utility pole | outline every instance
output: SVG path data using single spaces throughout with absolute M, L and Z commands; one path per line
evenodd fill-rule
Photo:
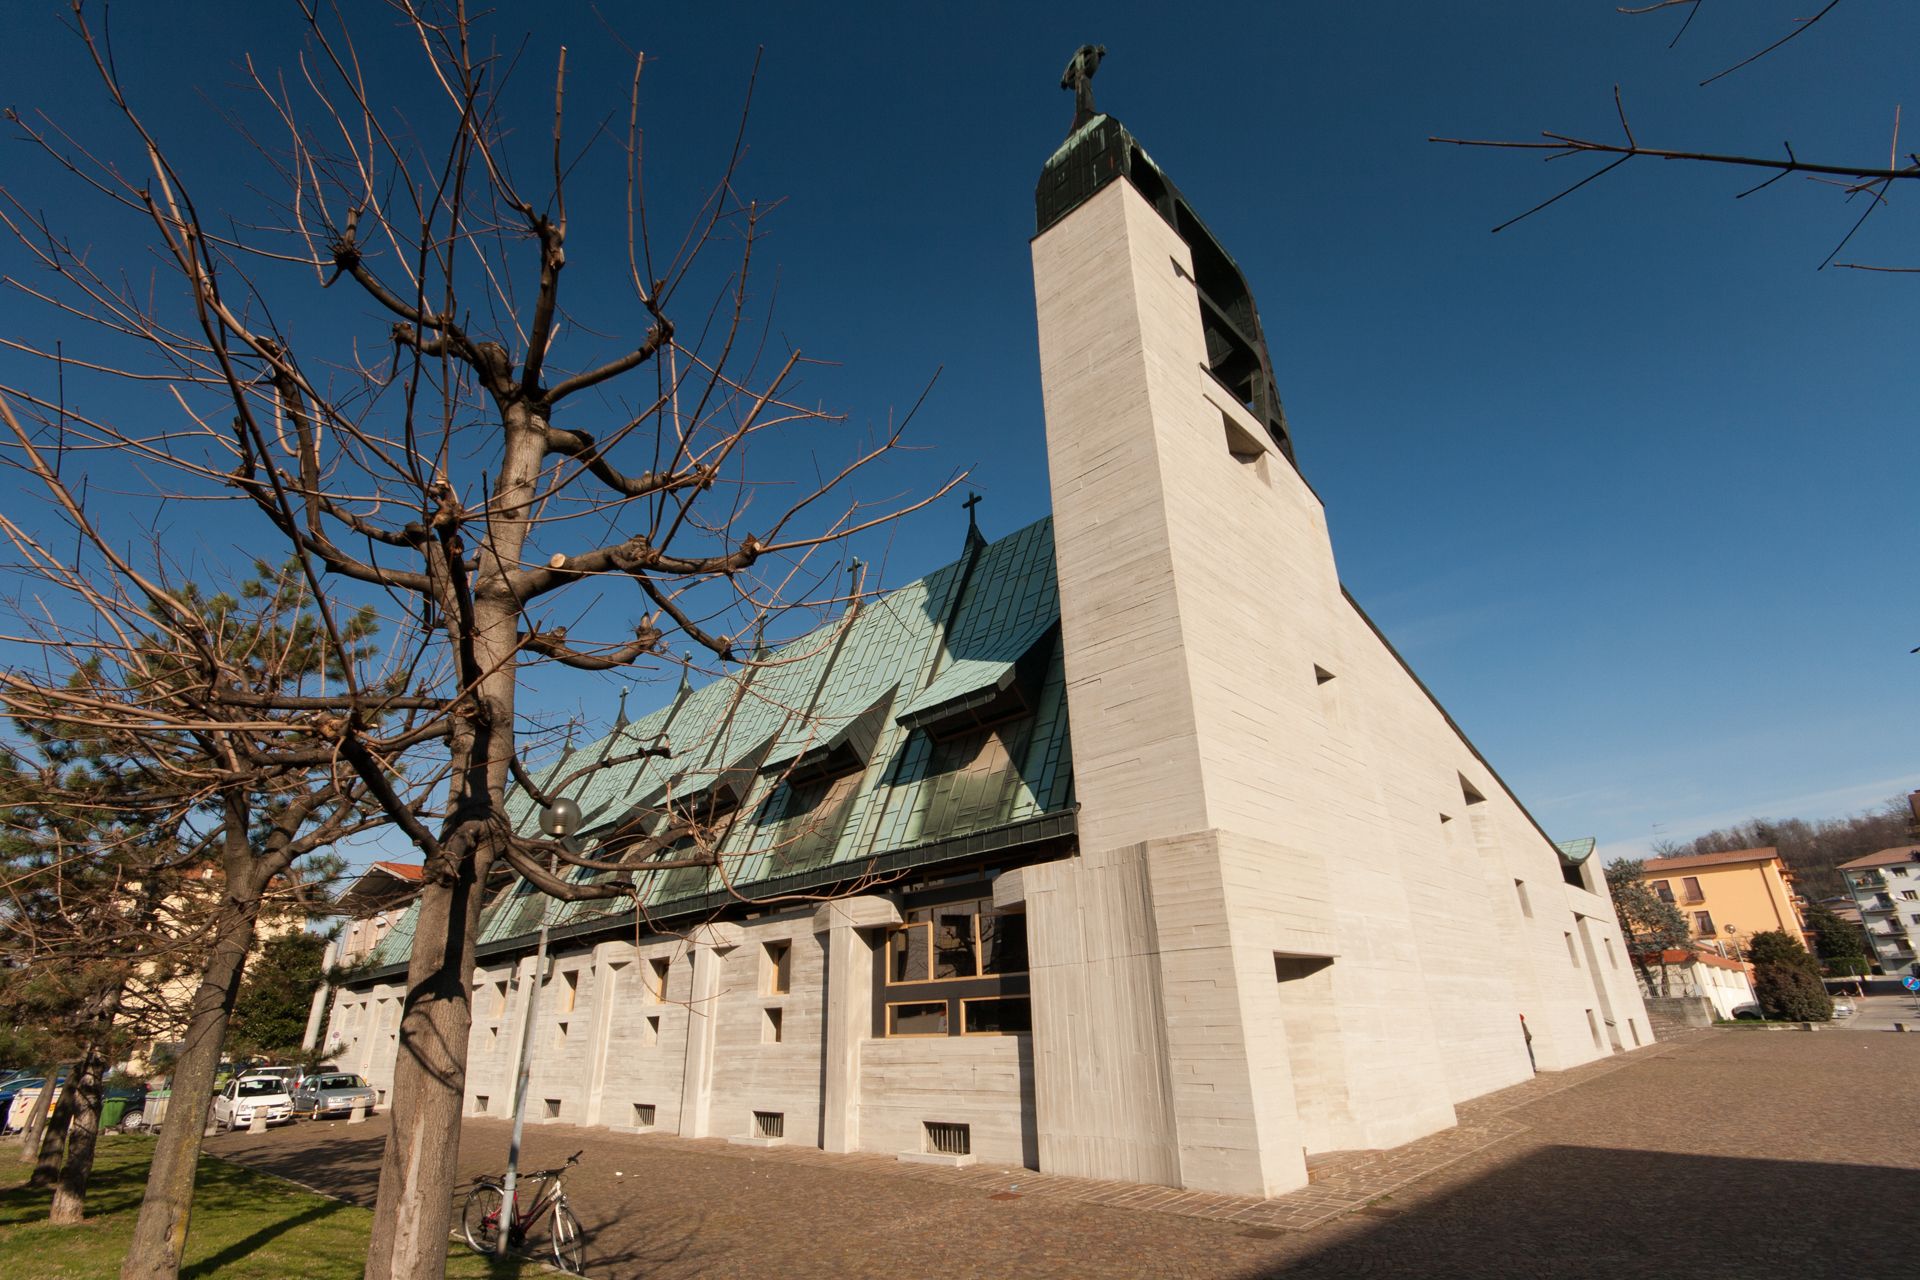
M 549 929 L 544 911 L 536 946 L 531 988 L 526 999 L 517 1070 L 512 1131 L 502 1190 L 502 1204 L 494 1249 L 495 1257 L 506 1259 L 515 1222 L 517 1169 L 522 1143 L 538 1004 L 546 974 Z M 562 797 L 541 811 L 539 821 L 544 834 L 564 842 L 574 835 L 581 820 L 579 807 L 572 799 Z M 551 859 L 549 869 L 554 870 L 556 865 Z

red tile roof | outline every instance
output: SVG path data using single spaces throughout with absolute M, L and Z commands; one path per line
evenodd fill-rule
M 1839 869 L 1864 869 L 1920 861 L 1920 845 L 1908 845 L 1889 848 L 1840 864 Z
M 423 878 L 423 864 L 406 864 L 387 861 L 375 861 L 371 865 L 408 881 L 417 882 Z
M 1706 866 L 1777 859 L 1779 855 L 1776 847 L 1762 847 L 1752 849 L 1740 850 L 1648 860 L 1642 865 L 1645 872 L 1666 872 Z

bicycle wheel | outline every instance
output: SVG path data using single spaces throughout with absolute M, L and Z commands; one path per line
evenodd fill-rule
M 503 1202 L 503 1191 L 496 1186 L 480 1185 L 472 1191 L 466 1201 L 462 1216 L 463 1234 L 470 1248 L 481 1255 L 492 1255 L 495 1250 Z
M 564 1205 L 555 1205 L 552 1218 L 552 1252 L 557 1266 L 564 1273 L 570 1275 L 582 1275 L 584 1262 L 584 1234 L 577 1220 Z

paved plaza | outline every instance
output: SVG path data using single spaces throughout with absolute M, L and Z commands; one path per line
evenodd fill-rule
M 590 1232 L 589 1274 L 596 1277 L 1138 1277 L 1674 1277 L 1830 1276 L 1858 1280 L 1912 1275 L 1912 1243 L 1903 1227 L 1920 1201 L 1920 1108 L 1908 1102 L 1920 1073 L 1920 1035 L 1730 1029 L 1695 1032 L 1654 1049 L 1537 1080 L 1461 1107 L 1460 1127 L 1392 1152 L 1356 1153 L 1317 1161 L 1312 1187 L 1268 1202 L 1039 1175 L 1028 1169 L 908 1167 L 882 1155 L 835 1156 L 804 1148 L 765 1149 L 555 1125 L 529 1126 L 526 1166 L 552 1164 L 585 1147 L 585 1162 L 568 1180 L 571 1201 Z M 355 1126 L 333 1121 L 210 1140 L 209 1151 L 364 1204 L 371 1204 L 385 1120 Z M 463 1135 L 462 1174 L 497 1170 L 505 1155 L 506 1124 L 470 1120 Z

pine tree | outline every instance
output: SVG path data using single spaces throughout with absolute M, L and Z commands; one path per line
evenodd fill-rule
M 1767 931 L 1752 935 L 1747 953 L 1755 968 L 1755 990 L 1763 1012 L 1770 1019 L 1793 1021 L 1826 1021 L 1832 1018 L 1832 1002 L 1821 981 L 1818 964 L 1797 939 L 1782 931 Z
M 1864 932 L 1859 925 L 1846 921 L 1826 906 L 1817 903 L 1809 906 L 1804 913 L 1806 927 L 1815 934 L 1818 957 L 1832 975 L 1859 976 L 1871 972 L 1871 955 Z
M 1664 996 L 1671 994 L 1669 970 L 1664 956 L 1668 951 L 1687 948 L 1692 938 L 1684 916 L 1675 905 L 1659 897 L 1645 882 L 1642 860 L 1619 858 L 1608 864 L 1604 871 L 1628 953 L 1640 973 L 1646 993 Z M 1652 974 L 1656 965 L 1659 975 L 1657 988 Z

